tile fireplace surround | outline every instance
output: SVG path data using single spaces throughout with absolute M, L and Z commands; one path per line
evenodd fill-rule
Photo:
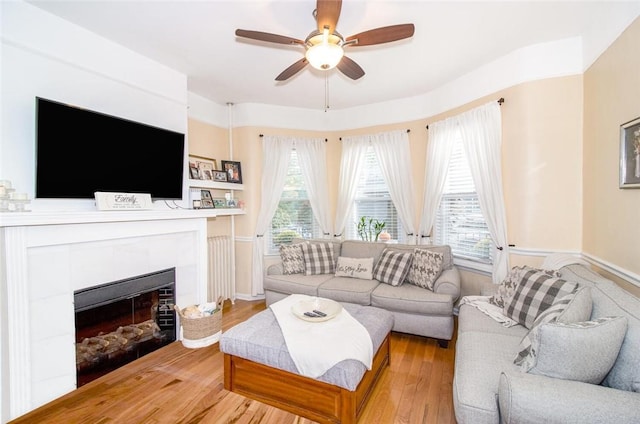
M 0 422 L 17 417 L 76 388 L 74 304 L 73 295 L 76 290 L 168 268 L 176 267 L 176 303 L 185 306 L 206 301 L 206 259 L 207 215 L 197 211 L 134 211 L 0 214 L 0 296 L 2 313 L 0 317 L 1 351 L 0 373 L 2 388 Z

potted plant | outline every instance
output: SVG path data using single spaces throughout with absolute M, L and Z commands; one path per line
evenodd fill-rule
M 359 237 L 364 241 L 378 241 L 379 236 L 385 227 L 386 223 L 384 221 L 380 221 L 374 218 L 369 218 L 363 215 L 356 224 Z

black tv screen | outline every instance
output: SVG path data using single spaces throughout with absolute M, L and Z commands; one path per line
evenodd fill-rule
M 36 198 L 48 198 L 93 199 L 96 191 L 110 192 L 149 193 L 153 199 L 182 199 L 184 152 L 184 134 L 80 108 L 41 98 L 36 98 Z

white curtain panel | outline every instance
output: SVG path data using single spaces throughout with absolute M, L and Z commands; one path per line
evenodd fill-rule
M 446 180 L 449 163 L 451 159 L 458 123 L 456 118 L 448 118 L 448 119 L 430 124 L 428 132 L 429 136 L 425 163 L 426 169 L 424 186 L 425 188 L 420 226 L 420 244 L 431 244 L 430 234 L 437 215 L 438 210 L 442 197 Z
M 500 105 L 495 101 L 474 109 L 458 116 L 462 140 L 478 196 L 480 205 L 490 233 L 494 241 L 493 282 L 500 283 L 507 275 L 509 268 L 509 250 L 507 238 L 506 217 L 504 202 L 501 166 L 501 118 Z
M 409 244 L 415 243 L 416 233 L 413 214 L 415 210 L 414 206 L 413 183 L 411 168 L 411 158 L 408 134 L 406 130 L 388 132 L 371 135 L 371 142 L 375 153 L 378 159 L 383 177 L 388 185 L 390 196 L 397 211 L 398 216 L 407 235 L 407 240 Z
M 364 160 L 369 143 L 370 136 L 354 136 L 342 138 L 342 150 L 338 191 L 338 195 L 334 231 L 334 237 L 341 237 L 346 227 L 346 224 L 352 209 L 356 193 L 358 180 L 361 172 Z
M 256 225 L 256 235 L 253 241 L 252 282 L 252 297 L 264 293 L 263 287 L 264 265 L 263 258 L 265 245 L 263 236 L 268 229 L 279 202 L 286 178 L 291 152 L 296 141 L 290 137 L 264 136 L 262 140 L 263 156 L 263 166 L 261 188 L 261 197 L 260 208 Z
M 326 155 L 326 142 L 322 139 L 312 139 L 296 140 L 295 145 L 306 188 L 313 213 L 325 237 L 330 237 L 332 226 L 330 211 L 327 176 Z

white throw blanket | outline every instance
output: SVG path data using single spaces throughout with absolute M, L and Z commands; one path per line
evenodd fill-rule
M 460 301 L 459 305 L 467 304 L 474 307 L 501 324 L 505 327 L 511 327 L 519 323 L 509 318 L 503 314 L 503 309 L 500 307 L 489 303 L 489 298 L 492 296 L 464 296 Z
M 355 319 L 344 308 L 335 318 L 322 322 L 309 322 L 296 317 L 292 311 L 292 306 L 302 300 L 312 300 L 311 296 L 295 294 L 274 303 L 270 306 L 280 326 L 289 352 L 300 374 L 312 378 L 316 378 L 322 375 L 333 366 L 346 359 L 354 359 L 360 361 L 370 370 L 372 366 L 373 354 L 373 347 L 370 335 L 364 326 Z

